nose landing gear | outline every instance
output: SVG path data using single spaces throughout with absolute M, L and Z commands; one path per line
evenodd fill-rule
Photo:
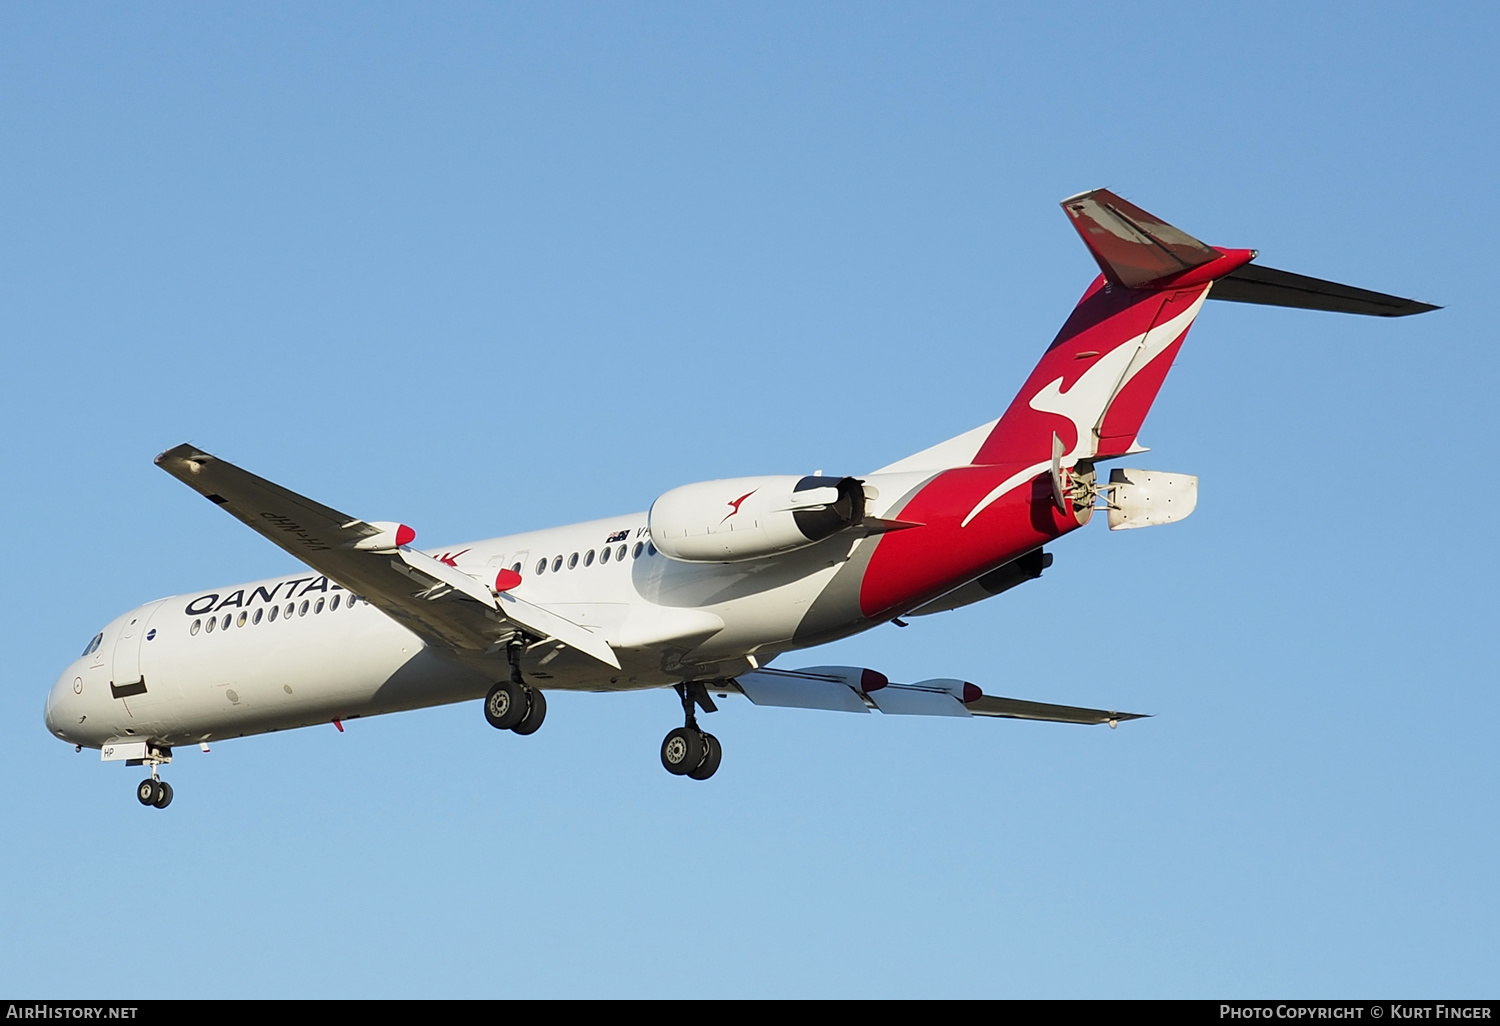
M 546 715 L 546 703 L 542 692 L 526 684 L 520 669 L 521 644 L 517 641 L 509 646 L 510 676 L 508 680 L 497 682 L 486 696 L 484 712 L 487 720 L 495 729 L 510 730 L 519 735 L 529 735 L 539 729 Z
M 166 807 L 171 803 L 173 796 L 173 791 L 169 783 L 153 777 L 143 780 L 137 787 L 137 797 L 141 804 L 147 806 L 153 806 L 160 809 Z
M 152 748 L 146 758 L 139 761 L 150 765 L 151 776 L 140 782 L 136 789 L 136 797 L 143 806 L 165 809 L 173 800 L 173 790 L 170 784 L 160 779 L 158 769 L 159 765 L 170 760 L 170 754 L 165 754 L 159 749 Z
M 716 711 L 716 707 L 709 697 L 704 682 L 689 682 L 675 686 L 683 705 L 685 725 L 669 732 L 661 745 L 661 760 L 665 769 L 670 773 L 700 780 L 708 779 L 717 771 L 722 758 L 722 748 L 716 736 L 699 730 L 696 719 L 696 707 L 701 707 L 706 714 Z

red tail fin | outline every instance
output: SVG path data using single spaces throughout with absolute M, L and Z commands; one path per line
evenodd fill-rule
M 1138 431 L 1205 296 L 1243 302 L 1397 317 L 1436 308 L 1424 303 L 1250 264 L 1256 251 L 1212 247 L 1102 188 L 1064 199 L 1062 207 L 1103 272 L 1086 293 L 1000 421 L 947 441 L 883 469 L 888 471 L 1012 463 L 1028 466 L 1050 463 L 1054 433 L 1064 445 L 1062 464 L 1123 454 L 1133 446 Z
M 1250 250 L 1221 250 L 1210 246 L 1102 189 L 1063 200 L 1062 206 L 1104 273 L 1092 284 L 976 457 L 974 463 L 1039 463 L 1051 459 L 1053 434 L 1064 444 L 1063 464 L 1124 454 L 1131 446 L 1212 281 L 1246 264 L 1255 254 Z

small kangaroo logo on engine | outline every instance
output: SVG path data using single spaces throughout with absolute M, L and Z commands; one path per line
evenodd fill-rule
M 741 504 L 759 489 L 755 489 L 748 493 L 746 493 L 738 498 L 727 503 L 733 509 L 721 520 L 721 524 L 738 513 Z

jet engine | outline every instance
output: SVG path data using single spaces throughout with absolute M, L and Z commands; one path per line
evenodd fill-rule
M 864 521 L 865 499 L 862 483 L 854 478 L 767 476 L 710 481 L 683 486 L 664 493 L 652 505 L 648 520 L 650 538 L 657 549 L 671 558 L 688 562 L 725 563 L 771 556 L 808 546 Z

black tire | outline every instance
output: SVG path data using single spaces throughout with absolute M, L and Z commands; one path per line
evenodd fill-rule
M 152 804 L 159 809 L 164 809 L 170 804 L 173 798 L 173 791 L 171 785 L 164 781 L 158 781 L 158 795 L 156 799 Z
M 495 729 L 508 730 L 518 725 L 526 715 L 527 709 L 526 690 L 524 686 L 511 680 L 497 682 L 487 694 L 484 711 L 487 720 Z
M 532 734 L 539 729 L 546 715 L 546 703 L 543 693 L 539 689 L 527 688 L 529 700 L 526 714 L 522 720 L 512 729 L 514 733 L 524 736 Z
M 159 787 L 157 781 L 151 778 L 147 778 L 138 785 L 136 793 L 139 802 L 144 806 L 153 806 L 156 802 L 159 795 Z
M 722 757 L 722 748 L 717 738 L 713 734 L 703 733 L 702 737 L 705 751 L 702 761 L 696 768 L 687 774 L 690 778 L 697 780 L 705 780 L 713 776 L 719 767 Z
M 693 771 L 703 761 L 704 751 L 703 734 L 685 727 L 679 727 L 669 732 L 662 743 L 661 752 L 662 763 L 669 773 L 676 775 L 685 775 Z

